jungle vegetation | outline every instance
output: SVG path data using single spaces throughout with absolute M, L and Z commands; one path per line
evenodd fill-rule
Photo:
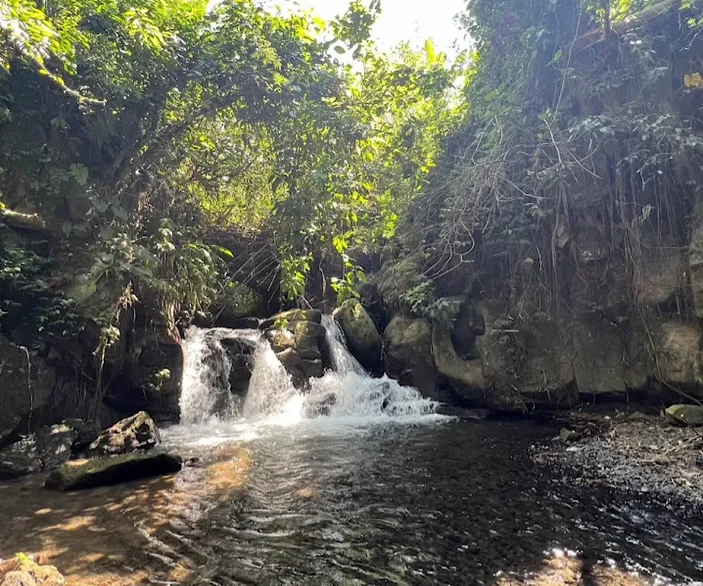
M 309 304 L 321 279 L 323 295 L 354 296 L 369 272 L 362 259 L 376 254 L 386 258 L 400 304 L 417 313 L 436 311 L 443 298 L 489 257 L 508 286 L 515 307 L 538 303 L 545 310 L 559 305 L 561 260 L 565 241 L 572 237 L 579 195 L 600 197 L 602 213 L 584 219 L 616 232 L 634 272 L 642 256 L 637 250 L 645 224 L 655 222 L 659 239 L 675 239 L 697 188 L 701 153 L 700 68 L 691 62 L 685 70 L 673 66 L 699 42 L 703 10 L 694 0 L 468 0 L 461 21 L 467 33 L 465 53 L 450 57 L 437 51 L 430 39 L 420 51 L 405 45 L 385 54 L 371 40 L 371 29 L 383 6 L 381 0 L 352 0 L 348 11 L 329 23 L 305 12 L 280 13 L 264 10 L 253 0 L 37 0 L 0 0 L 0 196 L 4 226 L 0 251 L 1 329 L 65 335 L 81 329 L 88 319 L 99 326 L 102 353 L 119 338 L 119 314 L 139 303 L 174 325 L 183 314 L 210 309 L 249 290 L 284 304 Z M 644 24 L 664 14 L 677 30 L 653 31 Z M 13 236 L 8 225 L 35 231 L 30 240 Z M 676 95 L 670 95 L 671 77 L 681 77 Z M 672 99 L 689 104 L 678 111 L 668 108 Z

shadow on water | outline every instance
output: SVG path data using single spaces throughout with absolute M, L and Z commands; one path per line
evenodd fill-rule
M 198 522 L 216 503 L 225 502 L 245 484 L 249 464 L 246 451 L 235 445 L 214 447 L 196 468 L 186 468 L 177 475 L 88 490 L 62 493 L 48 490 L 42 486 L 47 475 L 36 475 L 17 481 L 0 483 L 0 559 L 7 559 L 20 552 L 37 557 L 41 563 L 54 564 L 65 577 L 68 586 L 126 586 L 151 583 L 175 584 L 188 581 L 194 568 L 207 564 L 209 557 L 197 544 Z

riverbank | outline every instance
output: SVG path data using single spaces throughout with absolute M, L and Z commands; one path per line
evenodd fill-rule
M 552 466 L 556 473 L 561 472 L 568 481 L 579 485 L 602 486 L 656 497 L 671 505 L 701 508 L 703 504 L 703 433 L 695 427 L 676 427 L 662 416 L 638 411 L 630 412 L 601 412 L 575 411 L 557 419 L 561 429 L 561 433 L 546 445 L 535 448 L 534 458 L 536 462 Z

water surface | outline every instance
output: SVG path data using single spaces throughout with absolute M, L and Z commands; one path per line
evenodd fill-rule
M 308 585 L 416 584 L 425 585 L 493 584 L 512 575 L 519 580 L 539 572 L 555 554 L 575 555 L 590 564 L 601 564 L 639 573 L 653 583 L 680 583 L 703 579 L 703 527 L 697 514 L 669 510 L 657 503 L 605 490 L 583 489 L 569 479 L 554 478 L 550 470 L 531 461 L 532 446 L 553 438 L 552 428 L 528 422 L 483 423 L 450 421 L 434 417 L 420 422 L 318 420 L 264 428 L 232 424 L 195 428 L 174 428 L 166 440 L 192 454 L 209 452 L 215 444 L 243 438 L 251 463 L 245 489 L 213 508 L 202 521 L 198 542 L 210 561 L 195 572 L 217 584 Z

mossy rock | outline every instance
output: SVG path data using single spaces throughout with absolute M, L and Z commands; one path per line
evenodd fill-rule
M 703 406 L 679 404 L 677 405 L 672 405 L 665 410 L 664 415 L 667 420 L 674 425 L 685 426 L 699 426 L 703 425 Z
M 180 457 L 164 453 L 156 454 L 128 454 L 102 459 L 90 460 L 80 464 L 70 463 L 51 473 L 45 482 L 45 488 L 62 491 L 84 489 L 118 484 L 130 481 L 175 473 L 182 469 L 182 461 Z
M 344 302 L 334 313 L 334 317 L 344 332 L 350 351 L 365 368 L 370 371 L 379 371 L 381 364 L 382 340 L 374 322 L 360 302 L 354 298 Z

